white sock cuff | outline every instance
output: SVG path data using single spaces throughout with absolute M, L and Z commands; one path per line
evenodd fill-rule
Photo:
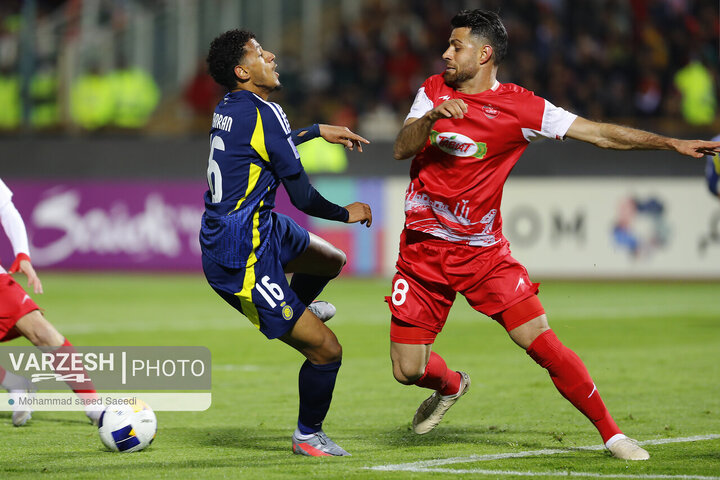
M 301 433 L 298 427 L 296 429 L 293 435 L 297 440 L 307 440 L 313 437 L 313 434 L 310 434 L 306 435 Z
M 620 433 L 613 436 L 606 442 L 605 443 L 606 448 L 610 448 L 614 443 L 622 439 L 628 438 L 624 434 Z
M 24 377 L 14 374 L 6 370 L 5 372 L 5 376 L 2 383 L 0 386 L 4 387 L 8 391 L 18 390 L 22 390 L 27 389 L 29 384 L 28 380 Z

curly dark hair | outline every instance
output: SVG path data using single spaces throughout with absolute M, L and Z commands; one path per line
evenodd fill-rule
M 494 12 L 478 9 L 473 10 L 463 10 L 453 17 L 451 24 L 453 28 L 458 28 L 469 27 L 472 34 L 482 37 L 488 40 L 493 49 L 494 59 L 494 64 L 499 65 L 505 57 L 507 51 L 508 37 L 507 32 L 498 14 Z
M 238 79 L 234 72 L 234 67 L 238 65 L 247 52 L 244 47 L 255 35 L 251 32 L 243 30 L 234 29 L 226 32 L 215 38 L 211 43 L 207 59 L 208 70 L 213 79 L 219 84 L 230 90 L 237 88 Z

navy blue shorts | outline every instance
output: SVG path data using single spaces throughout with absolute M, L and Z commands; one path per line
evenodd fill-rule
M 309 243 L 309 233 L 290 218 L 284 215 L 272 212 L 273 226 L 267 246 L 261 257 L 253 265 L 237 269 L 223 267 L 204 255 L 202 257 L 203 268 L 206 278 L 213 289 L 228 303 L 243 314 L 269 339 L 280 337 L 291 329 L 306 308 L 291 288 L 285 276 L 284 267 L 306 250 Z

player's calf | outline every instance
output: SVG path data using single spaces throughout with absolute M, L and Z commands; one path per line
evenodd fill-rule
M 65 339 L 55 328 L 42 314 L 39 310 L 35 310 L 19 319 L 15 326 L 20 333 L 34 345 L 40 347 L 58 347 L 62 345 Z

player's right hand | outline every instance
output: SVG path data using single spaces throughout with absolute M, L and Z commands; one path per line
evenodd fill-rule
M 32 265 L 29 260 L 23 258 L 18 261 L 16 268 L 12 268 L 8 271 L 12 273 L 19 271 L 23 273 L 27 276 L 28 282 L 28 286 L 33 288 L 33 292 L 36 294 L 43 294 L 43 289 L 42 284 Z
M 322 124 L 319 124 L 320 136 L 330 143 L 340 144 L 351 151 L 356 147 L 359 152 L 362 152 L 362 144 L 370 144 L 368 140 L 353 132 L 347 127 Z
M 701 158 L 707 155 L 712 156 L 718 154 L 720 151 L 720 142 L 714 142 L 699 140 L 674 140 L 673 146 L 677 152 L 686 155 L 696 158 Z
M 433 122 L 443 118 L 453 118 L 460 119 L 464 118 L 464 114 L 467 113 L 468 108 L 466 103 L 460 99 L 450 99 L 439 105 L 429 112 L 430 118 Z
M 366 225 L 368 227 L 370 227 L 372 223 L 372 214 L 370 206 L 364 203 L 359 202 L 355 202 L 344 207 L 348 211 L 349 215 L 348 219 L 346 223 L 354 223 L 359 222 Z

